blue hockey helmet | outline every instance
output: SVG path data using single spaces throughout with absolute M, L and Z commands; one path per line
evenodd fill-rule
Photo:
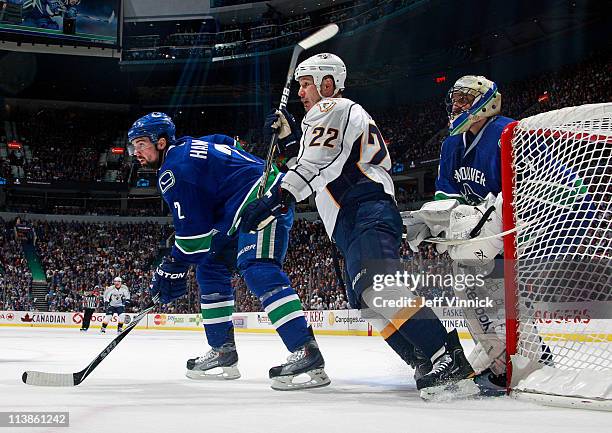
M 165 136 L 170 142 L 175 142 L 175 136 L 176 128 L 170 116 L 161 112 L 152 112 L 136 120 L 128 131 L 128 149 L 130 154 L 134 155 L 132 141 L 139 137 L 148 137 L 155 145 L 161 136 Z
M 449 120 L 449 131 L 450 135 L 454 135 L 464 132 L 473 124 L 481 119 L 491 117 L 500 113 L 501 107 L 501 96 L 495 83 L 482 76 L 477 76 L 469 75 L 460 78 L 448 92 L 445 103 Z

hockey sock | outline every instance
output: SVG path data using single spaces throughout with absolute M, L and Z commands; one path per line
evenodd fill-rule
M 412 296 L 407 290 L 399 287 L 389 287 L 382 292 L 367 288 L 362 295 L 362 299 L 365 305 L 369 307 L 367 314 L 384 317 L 390 323 L 381 331 L 382 335 L 390 336 L 394 333 L 393 329 L 397 330 L 404 338 L 422 351 L 425 356 L 431 358 L 443 349 L 447 338 L 447 331 L 430 307 L 406 306 L 397 302 L 392 302 Z
M 228 341 L 228 337 L 233 329 L 232 316 L 234 309 L 234 300 L 230 298 L 207 300 L 202 299 L 201 308 L 202 319 L 208 343 L 211 347 L 218 348 L 222 346 Z
M 260 261 L 245 262 L 241 273 L 250 291 L 257 295 L 272 324 L 275 328 L 289 351 L 293 352 L 313 338 L 309 333 L 299 297 L 291 286 L 289 279 L 277 263 L 270 261 Z
M 300 299 L 291 287 L 286 287 L 261 302 L 270 320 L 289 351 L 293 352 L 313 338 L 308 330 L 307 323 L 302 308 Z
M 398 328 L 398 332 L 420 349 L 427 357 L 431 358 L 438 354 L 439 351 L 444 348 L 447 337 L 447 332 L 445 328 L 431 308 L 424 307 L 408 319 Z

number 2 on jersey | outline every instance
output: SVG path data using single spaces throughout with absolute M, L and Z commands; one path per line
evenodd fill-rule
M 186 217 L 182 214 L 180 202 L 176 201 L 174 202 L 174 206 L 177 210 L 177 215 L 179 220 L 183 219 Z

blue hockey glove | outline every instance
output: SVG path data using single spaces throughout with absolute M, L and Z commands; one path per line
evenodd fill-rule
M 154 297 L 159 294 L 159 299 L 162 304 L 168 303 L 184 295 L 187 290 L 187 273 L 190 265 L 186 263 L 180 262 L 171 257 L 165 257 L 156 269 L 155 269 L 150 288 L 151 296 Z
M 246 232 L 253 232 L 263 229 L 268 224 L 263 224 L 270 216 L 275 217 L 288 212 L 290 206 L 296 201 L 294 196 L 286 190 L 281 188 L 279 181 L 278 183 L 260 198 L 250 203 L 243 212 L 241 218 L 241 231 Z
M 288 112 L 285 108 L 279 110 L 274 110 L 266 116 L 263 130 L 264 140 L 265 143 L 270 143 L 273 133 L 278 132 L 279 136 L 278 142 L 281 153 L 284 153 L 285 151 L 293 146 L 298 146 L 302 135 L 302 132 L 300 127 L 295 120 L 294 116 Z

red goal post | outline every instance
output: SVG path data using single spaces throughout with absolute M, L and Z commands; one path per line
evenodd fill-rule
M 513 231 L 504 238 L 508 388 L 513 395 L 547 404 L 612 410 L 612 273 L 610 265 L 612 256 L 612 102 L 565 108 L 537 115 L 508 124 L 501 137 L 503 212 L 503 231 Z

